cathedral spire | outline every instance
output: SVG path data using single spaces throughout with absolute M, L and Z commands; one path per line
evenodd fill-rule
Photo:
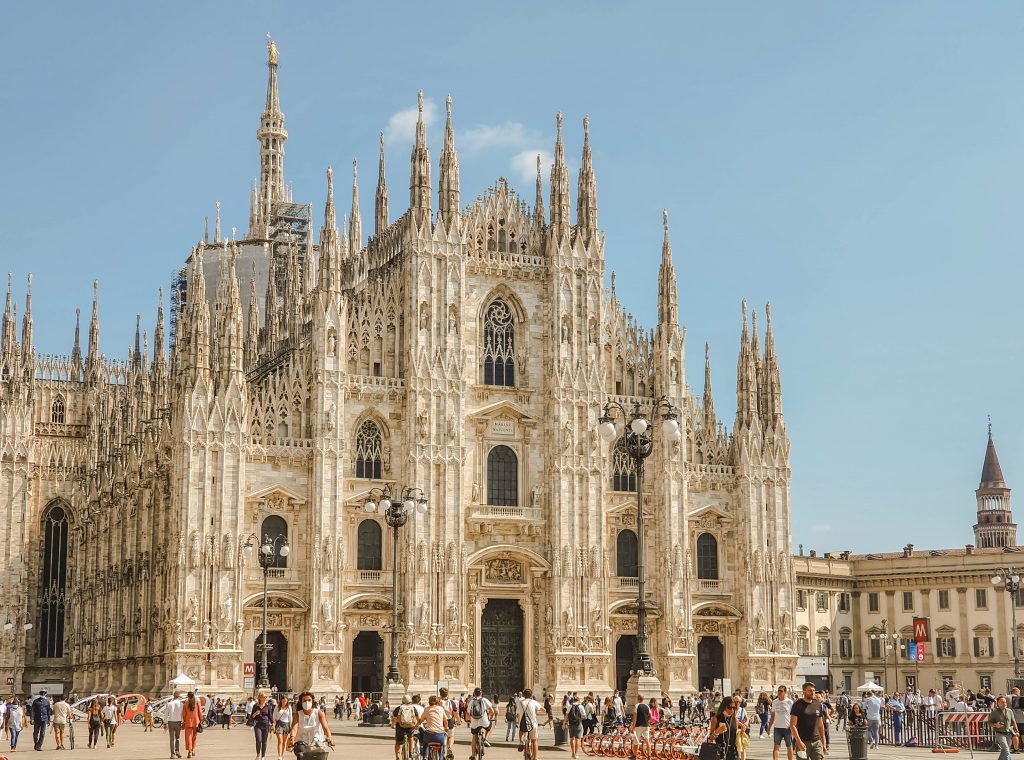
M 217 315 L 218 319 L 216 341 L 218 349 L 218 368 L 221 386 L 226 388 L 233 379 L 239 377 L 243 370 L 243 332 L 242 311 L 236 267 L 237 251 L 237 244 L 225 241 L 222 255 L 221 282 L 218 288 Z
M 186 310 L 188 314 L 187 322 L 189 330 L 188 345 L 191 355 L 189 359 L 189 368 L 195 373 L 193 377 L 206 376 L 210 368 L 210 321 L 209 308 L 206 296 L 206 287 L 203 260 L 205 245 L 200 245 L 195 250 L 191 258 L 191 270 L 187 282 L 188 292 L 190 296 L 187 300 Z
M 714 431 L 717 421 L 714 406 L 711 374 L 710 361 L 710 351 L 709 342 L 706 341 L 705 348 L 705 358 L 704 385 L 702 401 L 703 407 L 703 424 L 706 430 Z
M 459 212 L 460 196 L 460 183 L 459 164 L 456 150 L 452 118 L 452 99 L 450 95 L 446 98 L 446 122 L 444 144 L 440 159 L 439 202 L 439 219 L 446 227 L 450 227 L 457 218 Z
M 542 228 L 545 222 L 545 216 L 543 194 L 542 167 L 542 159 L 539 152 L 536 157 L 536 182 L 535 195 L 534 218 L 534 223 L 538 228 Z
M 257 134 L 260 145 L 261 161 L 259 195 L 261 222 L 268 225 L 271 203 L 285 201 L 287 197 L 283 172 L 284 144 L 288 136 L 284 126 L 284 116 L 280 109 L 280 102 L 278 88 L 278 52 L 275 44 L 268 34 L 268 79 L 265 109 L 261 117 L 261 124 Z
M 318 277 L 318 289 L 322 291 L 335 290 L 340 286 L 339 271 L 340 262 L 339 241 L 333 190 L 333 168 L 327 167 L 327 200 L 325 204 L 324 222 L 320 236 L 320 255 Z
M 82 366 L 82 358 L 80 342 L 80 309 L 76 308 L 76 315 L 73 346 L 71 354 L 71 360 L 72 366 L 75 370 L 75 377 L 77 378 Z
M 410 207 L 414 212 L 414 218 L 419 225 L 429 221 L 431 217 L 431 188 L 429 151 L 426 144 L 426 133 L 425 129 L 423 91 L 418 92 L 418 117 L 415 136 L 415 141 L 411 156 L 410 201 Z
M 0 338 L 2 338 L 2 353 L 5 358 L 12 358 L 18 351 L 17 341 L 16 324 L 12 293 L 13 275 L 9 271 L 8 276 L 5 309 L 3 319 L 2 332 L 0 332 Z
M 165 333 L 163 301 L 163 288 L 159 289 L 157 314 L 153 348 L 152 371 L 154 377 L 158 382 L 164 378 L 166 374 L 166 356 Z
M 762 407 L 762 414 L 765 424 L 777 422 L 782 419 L 781 394 L 781 383 L 780 372 L 774 344 L 774 337 L 771 318 L 771 306 L 769 302 L 765 308 L 766 321 L 765 344 L 761 382 L 763 386 Z
M 374 235 L 379 236 L 387 227 L 389 223 L 389 200 L 385 172 L 384 132 L 380 132 L 380 142 L 378 176 L 375 199 L 375 222 Z
M 757 417 L 758 397 L 756 361 L 752 353 L 747 314 L 747 304 L 745 299 L 742 303 L 742 329 L 740 341 L 740 349 L 737 370 L 737 398 L 736 421 L 737 425 L 748 425 Z
M 660 325 L 669 325 L 678 326 L 678 306 L 677 279 L 674 267 L 672 251 L 669 233 L 667 208 L 663 212 L 663 241 L 659 271 L 658 308 L 658 321 Z
M 562 130 L 563 116 L 559 111 L 556 119 L 557 131 L 554 160 L 550 177 L 550 220 L 553 232 L 556 237 L 568 233 L 570 225 L 570 204 L 568 174 L 565 158 Z
M 131 358 L 134 371 L 142 371 L 141 334 L 141 314 L 136 313 L 136 323 L 134 339 L 134 343 Z
M 31 364 L 34 358 L 33 337 L 32 298 L 32 275 L 30 272 L 27 279 L 27 288 L 25 302 L 25 308 L 22 325 L 22 339 L 21 344 L 23 364 L 25 365 L 26 374 L 30 377 L 34 375 L 34 368 Z
M 578 178 L 577 223 L 577 230 L 585 245 L 589 246 L 596 237 L 597 227 L 597 202 L 596 179 L 592 162 L 592 153 L 589 140 L 589 117 L 585 116 L 583 120 L 584 132 L 584 141 L 581 166 Z
M 94 280 L 93 286 L 94 290 L 87 351 L 86 368 L 90 373 L 94 370 L 98 368 L 99 350 L 99 342 L 100 332 L 98 310 L 98 280 Z
M 219 244 L 221 241 L 221 205 L 219 199 L 215 205 L 215 220 L 214 243 Z
M 358 172 L 357 161 L 353 160 L 353 173 L 352 192 L 351 211 L 349 223 L 349 237 L 353 250 L 356 251 L 361 247 L 362 231 L 361 215 L 359 206 L 358 177 Z

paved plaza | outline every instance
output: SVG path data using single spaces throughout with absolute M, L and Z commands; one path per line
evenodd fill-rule
M 393 757 L 393 731 L 379 728 L 361 728 L 351 721 L 341 722 L 332 720 L 330 724 L 336 740 L 336 750 L 331 756 L 337 760 L 388 760 Z M 124 725 L 119 729 L 116 746 L 109 750 L 102 746 L 95 750 L 85 749 L 83 737 L 73 754 L 87 753 L 91 756 L 112 760 L 159 760 L 169 756 L 166 734 L 158 728 L 151 735 L 135 725 Z M 236 727 L 228 731 L 217 728 L 206 730 L 199 738 L 197 760 L 251 760 L 254 754 L 253 736 L 251 730 L 244 727 Z M 923 760 L 933 756 L 929 748 L 916 749 L 883 747 L 869 752 L 871 760 Z M 33 753 L 30 730 L 22 733 L 18 751 L 10 757 L 27 756 L 33 758 L 66 758 L 68 753 L 55 751 L 52 735 L 48 735 L 43 752 Z M 554 747 L 552 729 L 544 729 L 541 736 L 541 755 L 562 760 L 569 760 L 568 747 Z M 495 742 L 485 755 L 490 760 L 515 760 L 521 756 L 514 745 Z M 754 738 L 747 753 L 748 760 L 771 760 L 771 743 L 768 739 L 760 740 Z M 463 726 L 456 733 L 456 760 L 468 759 L 468 730 Z M 845 736 L 841 731 L 833 740 L 831 758 L 849 758 Z M 505 729 L 502 723 L 495 731 L 496 736 Z M 6 754 L 6 744 L 1 744 L 0 755 Z M 272 750 L 267 758 L 277 758 Z M 285 757 L 289 759 L 295 757 L 289 753 Z

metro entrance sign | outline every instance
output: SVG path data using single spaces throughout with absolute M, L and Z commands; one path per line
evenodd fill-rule
M 919 643 L 929 641 L 929 619 L 927 618 L 913 617 L 913 635 L 914 641 Z
M 925 662 L 925 642 L 919 642 L 916 647 L 916 660 L 919 664 Z

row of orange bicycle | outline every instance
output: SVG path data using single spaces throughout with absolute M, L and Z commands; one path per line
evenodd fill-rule
M 617 727 L 606 733 L 585 735 L 581 740 L 581 749 L 588 756 L 627 758 L 654 758 L 658 760 L 682 760 L 696 756 L 700 746 L 708 738 L 708 727 L 701 725 L 692 726 L 652 728 L 649 739 L 640 739 L 628 731 L 626 727 Z

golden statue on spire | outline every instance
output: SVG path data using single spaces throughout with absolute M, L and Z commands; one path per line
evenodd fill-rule
M 268 47 L 268 59 L 270 65 L 277 65 L 278 59 L 278 50 L 274 41 L 269 33 L 267 33 Z

